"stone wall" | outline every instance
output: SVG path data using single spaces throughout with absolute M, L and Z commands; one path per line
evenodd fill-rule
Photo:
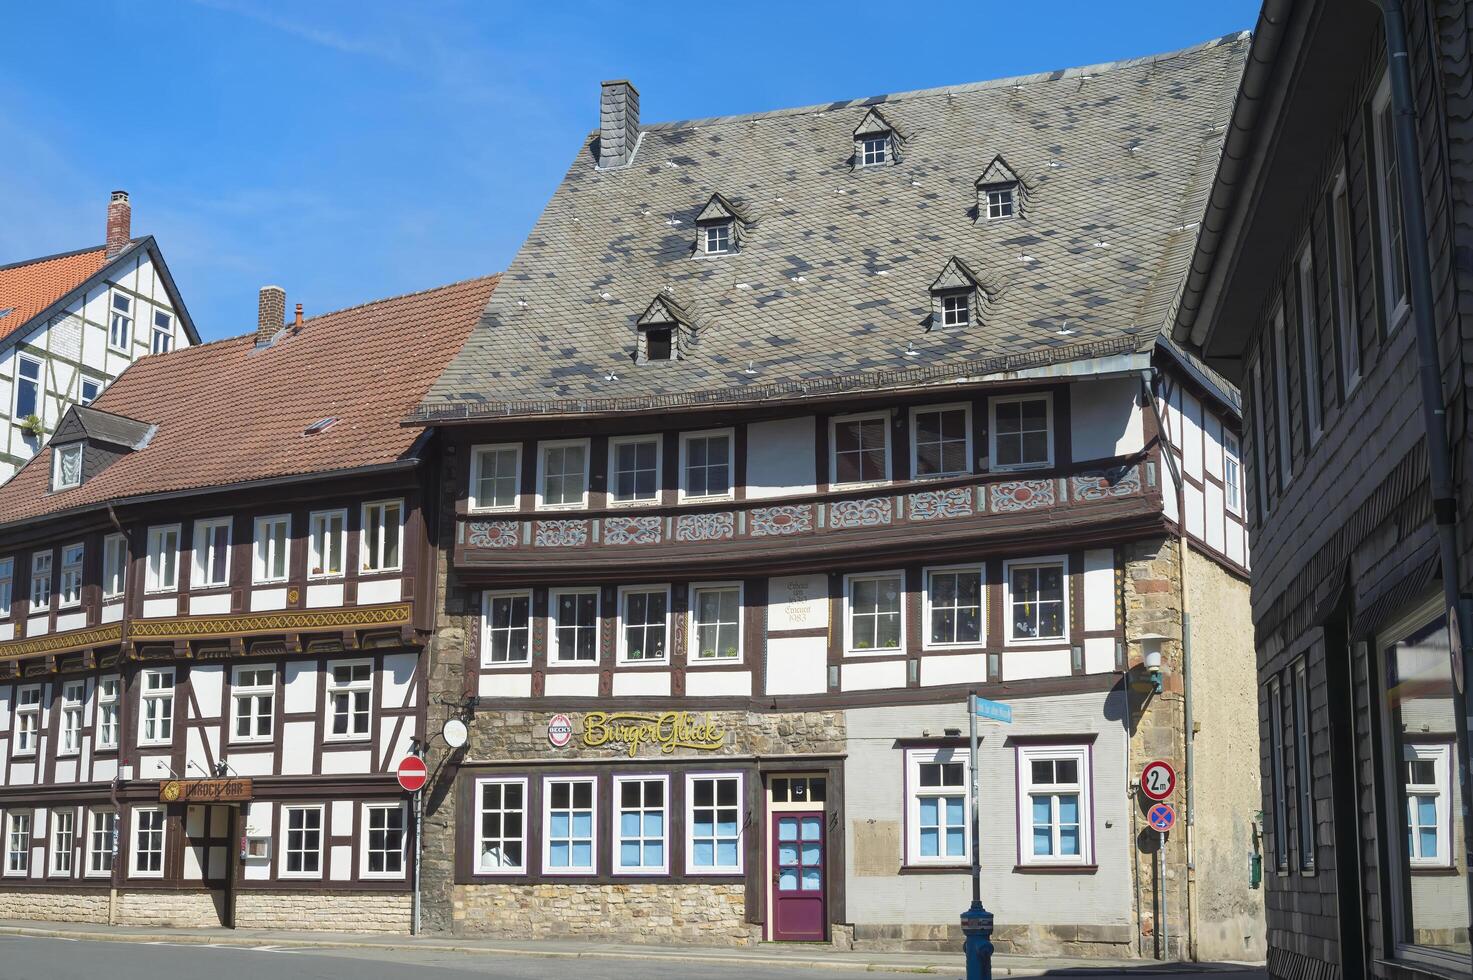
M 108 892 L 104 890 L 52 890 L 25 888 L 0 892 L 0 919 L 62 921 L 106 924 L 108 917 Z
M 168 889 L 152 890 L 124 890 L 117 893 L 116 924 L 131 926 L 150 926 L 176 928 L 197 928 L 220 927 L 224 921 L 223 891 Z M 106 894 L 103 898 L 104 919 L 106 915 Z
M 615 938 L 624 942 L 667 943 L 738 946 L 751 945 L 760 940 L 761 926 L 745 923 L 744 885 L 740 882 L 725 884 L 626 883 L 595 884 L 581 883 L 492 883 L 454 886 L 453 929 L 458 934 L 523 939 L 562 938 Z
M 236 928 L 248 929 L 326 930 L 344 932 L 408 933 L 411 926 L 412 895 L 408 892 L 324 891 L 244 889 L 236 893 Z

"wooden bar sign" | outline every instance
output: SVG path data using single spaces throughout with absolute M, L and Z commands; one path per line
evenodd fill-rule
M 160 783 L 159 800 L 165 803 L 206 803 L 249 802 L 252 798 L 252 781 L 248 778 L 171 780 Z

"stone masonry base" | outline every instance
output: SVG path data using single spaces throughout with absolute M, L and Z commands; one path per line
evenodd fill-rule
M 409 892 L 333 891 L 280 891 L 249 889 L 236 892 L 236 927 L 243 929 L 320 930 L 343 932 L 378 933 L 408 933 L 411 927 L 412 896 Z
M 745 886 L 739 882 L 730 884 L 687 884 L 619 883 L 615 884 L 553 883 L 526 885 L 495 883 L 455 886 L 453 931 L 460 935 L 527 939 L 550 938 L 599 938 L 633 942 L 736 946 L 753 945 L 761 939 L 760 926 L 745 922 Z
M 344 932 L 408 933 L 410 927 L 411 895 L 407 893 L 242 890 L 236 893 L 236 927 L 246 929 L 318 930 Z M 136 890 L 119 890 L 115 913 L 116 925 L 181 928 L 218 927 L 223 923 L 222 893 L 215 891 L 178 889 Z M 0 892 L 0 919 L 32 920 L 106 924 L 108 920 L 108 893 L 106 889 L 50 890 L 29 889 Z
M 998 924 L 992 938 L 997 952 L 1007 954 L 1111 959 L 1134 958 L 1130 925 L 1112 926 L 1053 924 L 1008 925 Z M 961 952 L 964 938 L 959 923 L 934 925 L 916 924 L 857 924 L 853 927 L 854 949 L 873 951 L 930 951 Z

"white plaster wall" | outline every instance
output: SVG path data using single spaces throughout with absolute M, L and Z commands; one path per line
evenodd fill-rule
M 1131 454 L 1141 451 L 1144 445 L 1142 412 L 1137 403 L 1141 385 L 1135 377 L 1074 383 L 1070 387 L 1072 457 L 1076 461 L 1099 459 Z
M 815 416 L 750 423 L 747 430 L 747 493 L 750 498 L 763 498 L 798 493 L 810 493 L 816 491 L 815 454 Z
M 827 638 L 822 636 L 770 638 L 767 643 L 766 693 L 771 695 L 786 694 L 821 693 L 827 690 Z

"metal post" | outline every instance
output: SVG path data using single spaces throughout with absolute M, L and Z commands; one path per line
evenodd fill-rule
M 966 980 L 992 980 L 991 958 L 994 950 L 990 937 L 993 931 L 994 917 L 984 907 L 981 900 L 978 771 L 978 748 L 976 694 L 969 694 L 967 700 L 970 733 L 969 784 L 971 827 L 970 835 L 972 868 L 972 901 L 970 906 L 960 917 L 961 927 L 965 936 Z
M 420 935 L 421 922 L 421 873 L 420 869 L 422 853 L 422 833 L 421 829 L 423 814 L 423 788 L 414 792 L 415 807 L 414 830 L 415 835 L 411 935 Z
M 1170 960 L 1169 939 L 1169 923 L 1167 911 L 1167 889 L 1165 876 L 1166 866 L 1166 856 L 1165 852 L 1166 836 L 1164 832 L 1158 832 L 1158 877 L 1160 896 L 1162 948 L 1162 960 Z

